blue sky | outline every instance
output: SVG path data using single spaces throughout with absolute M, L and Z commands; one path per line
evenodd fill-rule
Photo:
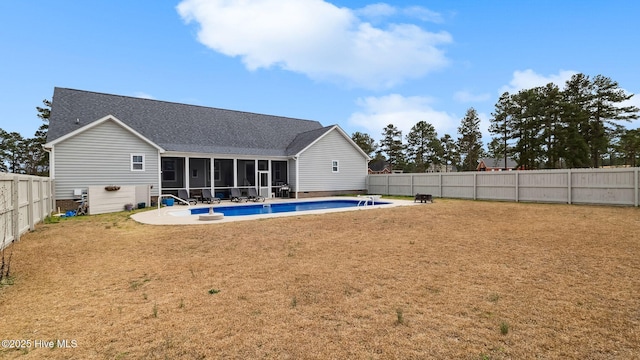
M 434 125 L 440 136 L 449 133 L 457 138 L 457 127 L 469 106 L 480 112 L 485 143 L 489 141 L 487 126 L 499 94 L 554 82 L 561 86 L 574 73 L 609 76 L 629 93 L 640 93 L 640 51 L 638 47 L 640 2 L 634 1 L 490 1 L 396 1 L 387 3 L 362 1 L 279 0 L 87 1 L 0 1 L 0 127 L 31 138 L 41 123 L 34 108 L 51 97 L 55 86 L 320 121 L 324 125 L 339 124 L 347 133 L 366 132 L 377 140 L 386 124 L 394 124 L 406 134 L 421 119 Z M 640 95 L 630 101 L 640 107 Z M 639 120 L 626 126 L 640 128 Z

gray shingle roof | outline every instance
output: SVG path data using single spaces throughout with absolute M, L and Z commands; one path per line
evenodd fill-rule
M 176 103 L 63 88 L 55 88 L 53 97 L 47 142 L 54 140 L 108 115 L 112 115 L 167 151 L 191 152 L 196 153 L 275 156 L 293 155 L 292 149 L 302 149 L 327 131 L 319 122 L 313 121 Z
M 286 150 L 286 155 L 294 155 L 298 153 L 310 144 L 315 140 L 330 130 L 334 126 L 329 126 L 318 129 L 311 130 L 303 133 L 298 134 L 294 140 L 289 145 Z

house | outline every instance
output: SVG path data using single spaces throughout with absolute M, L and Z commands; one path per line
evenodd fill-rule
M 371 174 L 388 174 L 392 173 L 391 166 L 388 162 L 382 159 L 377 159 L 379 160 L 374 160 L 369 163 L 368 169 L 368 173 Z
M 93 92 L 63 88 L 54 88 L 47 142 L 44 147 L 50 154 L 50 172 L 55 181 L 56 204 L 64 209 L 73 208 L 80 192 L 91 186 L 124 185 L 148 186 L 151 202 L 161 194 L 176 194 L 181 189 L 187 189 L 192 196 L 198 196 L 202 189 L 211 189 L 214 194 L 226 198 L 231 188 L 256 188 L 261 195 L 304 197 L 365 192 L 369 158 L 338 125 L 324 126 L 315 121 L 297 119 Z
M 477 171 L 509 171 L 518 169 L 518 165 L 516 161 L 511 158 L 507 158 L 506 167 L 505 164 L 505 157 L 501 158 L 481 158 L 478 162 Z

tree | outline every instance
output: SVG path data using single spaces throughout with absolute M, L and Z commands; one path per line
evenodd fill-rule
M 23 165 L 25 157 L 24 153 L 25 151 L 25 141 L 19 133 L 15 132 L 11 132 L 9 133 L 3 130 L 0 130 L 0 157 L 2 161 L 2 170 L 12 173 L 24 173 Z
M 442 158 L 446 166 L 446 172 L 452 171 L 451 170 L 454 165 L 456 168 L 460 167 L 460 157 L 456 142 L 453 139 L 451 135 L 445 134 L 440 140 L 442 148 Z
M 496 137 L 497 138 L 492 138 L 492 140 L 488 143 L 487 148 L 487 155 L 491 158 L 499 159 L 504 157 L 507 152 L 505 150 L 505 146 L 501 139 Z
M 431 166 L 436 166 L 442 164 L 442 147 L 437 136 L 435 128 L 430 124 L 424 121 L 420 121 L 412 127 L 406 138 L 407 142 L 406 149 L 408 161 L 413 162 L 415 172 L 425 172 Z
M 25 167 L 26 173 L 34 175 L 47 176 L 49 171 L 48 160 L 48 153 L 44 151 L 43 146 L 46 142 L 51 108 L 51 101 L 44 99 L 43 102 L 44 107 L 36 107 L 38 114 L 37 116 L 43 121 L 43 123 L 36 132 L 33 139 L 27 139 L 27 143 L 28 147 L 26 156 L 27 160 Z
M 513 129 L 517 140 L 513 146 L 513 152 L 519 165 L 527 169 L 537 169 L 545 157 L 545 153 L 543 147 L 542 127 L 544 114 L 541 108 L 543 95 L 540 87 L 520 91 L 512 96 L 514 107 Z
M 482 154 L 482 135 L 479 128 L 480 120 L 475 109 L 469 107 L 458 129 L 459 136 L 458 141 L 458 147 L 462 160 L 462 170 L 476 170 L 478 161 Z
M 630 130 L 624 130 L 621 135 L 617 144 L 616 143 L 616 148 L 620 154 L 624 157 L 625 164 L 634 167 L 640 165 L 640 128 L 636 129 Z
M 402 142 L 402 132 L 393 125 L 389 124 L 384 129 L 382 134 L 383 138 L 380 142 L 380 150 L 385 153 L 388 161 L 393 169 L 401 168 L 405 166 L 404 146 Z
M 591 162 L 593 167 L 600 167 L 601 156 L 606 153 L 613 133 L 621 127 L 616 121 L 628 121 L 639 118 L 637 114 L 640 109 L 634 106 L 619 106 L 619 104 L 631 98 L 634 94 L 626 94 L 624 90 L 620 89 L 618 83 L 605 76 L 596 75 L 591 83 L 592 95 L 589 124 L 589 135 L 586 140 L 590 147 Z
M 550 83 L 545 86 L 539 88 L 541 104 L 539 108 L 541 113 L 541 132 L 542 142 L 545 152 L 545 162 L 544 166 L 547 168 L 558 168 L 560 165 L 560 161 L 562 150 L 562 124 L 561 120 L 562 104 L 562 93 L 557 85 Z
M 378 147 L 374 139 L 369 136 L 367 133 L 356 132 L 352 134 L 351 138 L 369 157 L 373 157 L 373 153 L 377 150 Z
M 510 141 L 515 138 L 514 129 L 514 119 L 516 111 L 516 107 L 511 96 L 507 91 L 500 96 L 497 104 L 495 106 L 495 110 L 492 114 L 491 123 L 489 130 L 489 132 L 495 136 L 489 144 L 489 153 L 491 157 L 498 158 L 504 158 L 505 164 L 505 168 L 507 168 L 507 160 L 511 153 Z
M 590 83 L 588 76 L 581 74 L 575 74 L 566 83 L 562 93 L 561 116 L 562 128 L 560 131 L 560 136 L 564 145 L 559 152 L 560 157 L 564 159 L 565 164 L 567 168 L 580 168 L 589 166 L 589 146 L 586 139 L 589 129 L 589 114 L 588 109 L 591 96 Z

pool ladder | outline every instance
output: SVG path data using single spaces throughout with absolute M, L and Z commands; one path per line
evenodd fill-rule
M 364 199 L 359 200 L 357 207 L 360 207 L 361 205 L 365 206 L 365 207 L 369 205 L 369 200 L 371 203 L 371 205 L 375 205 L 375 200 L 377 200 L 381 198 L 381 195 L 358 195 L 358 197 L 362 197 Z

